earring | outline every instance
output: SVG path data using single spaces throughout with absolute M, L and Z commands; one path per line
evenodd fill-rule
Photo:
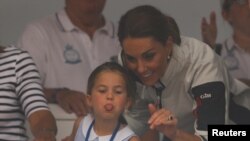
M 167 57 L 167 60 L 170 60 L 171 58 L 171 56 L 169 54 Z
M 170 60 L 172 56 L 172 52 L 170 52 L 167 57 L 167 61 L 171 61 Z

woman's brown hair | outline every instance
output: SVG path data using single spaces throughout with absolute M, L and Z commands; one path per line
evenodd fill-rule
M 169 16 L 167 16 L 160 11 L 154 7 L 149 5 L 142 5 L 144 6 L 139 6 L 133 9 L 129 10 L 126 14 L 122 16 L 119 22 L 118 35 L 120 43 L 122 44 L 123 40 L 128 37 L 136 38 L 147 37 L 152 37 L 156 40 L 163 44 L 165 44 L 169 36 L 171 36 L 176 44 L 180 45 L 181 42 L 180 33 L 179 29 L 177 24 L 173 18 Z

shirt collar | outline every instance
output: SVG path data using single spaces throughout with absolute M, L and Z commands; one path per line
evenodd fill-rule
M 76 31 L 80 29 L 74 25 L 71 21 L 66 12 L 65 9 L 62 10 L 56 13 L 56 17 L 58 21 L 58 22 L 60 25 L 62 30 L 66 32 Z M 108 34 L 109 36 L 113 38 L 114 37 L 116 33 L 115 32 L 115 27 L 113 23 L 109 21 L 106 21 L 106 18 L 105 20 L 105 25 L 96 31 L 98 31 L 99 32 Z
M 77 29 L 76 28 L 71 21 L 66 13 L 65 9 L 62 10 L 56 13 L 56 17 L 58 22 L 60 25 L 62 30 L 66 32 L 69 32 L 75 30 L 73 29 Z
M 164 74 L 160 79 L 160 80 L 165 87 L 169 84 L 168 83 L 175 80 L 174 78 L 176 74 L 181 71 L 180 66 L 180 62 L 175 58 L 182 58 L 184 57 L 179 55 L 181 51 L 181 47 L 179 45 L 175 44 L 173 46 L 173 50 L 171 55 L 171 59 L 169 60 L 167 69 L 166 69 Z
M 229 51 L 230 50 L 231 50 L 236 47 L 238 48 L 237 42 L 236 44 L 232 36 L 230 37 L 226 40 L 225 45 Z

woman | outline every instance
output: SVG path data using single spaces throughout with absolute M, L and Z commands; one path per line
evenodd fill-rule
M 126 119 L 131 128 L 138 134 L 148 137 L 141 140 L 158 140 L 150 138 L 144 133 L 152 133 L 153 130 L 160 132 L 164 135 L 165 140 L 169 139 L 173 141 L 177 140 L 188 141 L 194 141 L 207 140 L 207 124 L 224 124 L 228 122 L 227 114 L 228 108 L 228 90 L 231 79 L 228 74 L 224 65 L 217 55 L 204 43 L 195 39 L 186 37 L 180 37 L 177 25 L 171 17 L 167 17 L 157 9 L 151 6 L 145 6 L 137 7 L 129 11 L 120 18 L 118 35 L 123 50 L 120 56 L 124 64 L 138 80 L 138 90 L 139 96 L 134 106 L 126 115 Z

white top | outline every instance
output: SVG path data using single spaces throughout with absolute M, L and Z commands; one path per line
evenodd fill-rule
M 87 134 L 87 132 L 93 120 L 93 118 L 89 113 L 88 115 L 84 117 L 82 121 L 81 121 L 75 138 L 74 141 L 84 141 Z M 134 132 L 127 126 L 124 127 L 118 131 L 114 139 L 114 141 L 128 141 L 131 137 L 136 136 Z M 89 141 L 109 141 L 112 135 L 100 136 L 98 136 L 95 132 L 93 128 L 92 128 L 90 132 L 89 139 Z
M 55 14 L 32 23 L 27 26 L 18 42 L 18 46 L 25 49 L 29 51 L 38 67 L 42 80 L 44 86 L 48 88 L 65 87 L 82 92 L 86 92 L 87 79 L 93 69 L 102 63 L 109 61 L 111 57 L 117 55 L 121 48 L 120 48 L 118 40 L 116 35 L 115 26 L 111 22 L 105 21 L 105 26 L 97 30 L 94 35 L 92 39 L 83 31 L 74 25 L 72 23 L 64 10 L 63 10 Z
M 178 119 L 178 128 L 190 133 L 193 133 L 200 136 L 203 140 L 207 140 L 207 124 L 226 124 L 228 121 L 228 108 L 230 85 L 233 84 L 232 79 L 228 74 L 225 66 L 219 56 L 207 45 L 195 39 L 186 37 L 182 37 L 182 42 L 180 46 L 176 45 L 173 48 L 172 56 L 164 76 L 160 80 L 165 87 L 163 91 L 161 100 L 163 109 L 164 108 L 170 109 Z M 138 90 L 139 96 L 133 106 L 131 111 L 127 112 L 126 119 L 130 127 L 139 135 L 146 131 L 148 127 L 147 122 L 150 116 L 147 108 L 149 103 L 155 103 L 157 100 L 155 88 L 145 86 L 138 83 Z
M 38 71 L 30 55 L 25 51 L 19 49 L 15 47 L 11 46 L 5 48 L 3 53 L 0 53 L 0 106 L 1 104 L 0 113 L 0 140 L 14 140 L 18 141 L 23 140 L 28 140 L 25 131 L 24 123 L 29 116 L 36 111 L 41 110 L 48 110 L 48 106 L 42 90 L 41 83 Z
M 221 55 L 227 66 L 231 75 L 235 78 L 241 79 L 240 78 L 250 79 L 250 53 L 248 53 L 239 47 L 234 41 L 232 37 L 229 38 L 223 42 L 221 51 Z

